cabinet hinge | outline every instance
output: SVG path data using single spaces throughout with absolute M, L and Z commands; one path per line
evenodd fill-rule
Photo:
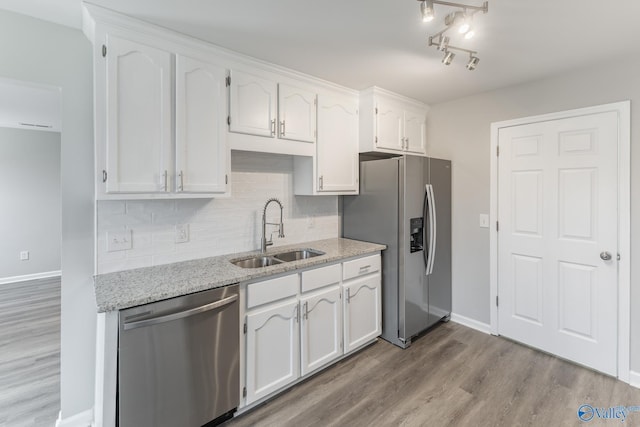
M 376 145 L 378 142 L 378 138 L 376 135 L 375 140 Z
M 498 233 L 499 229 L 499 223 L 500 222 L 496 221 L 496 230 Z
M 243 397 L 247 398 L 246 397 L 247 395 L 247 391 L 246 387 L 243 387 Z
M 225 184 L 228 184 L 228 175 L 225 175 Z M 246 324 L 245 327 L 246 329 Z
M 499 298 L 500 297 L 496 296 L 496 306 L 500 305 L 499 304 Z
M 231 77 L 230 75 L 225 78 L 225 83 L 228 88 L 231 84 Z
M 499 146 L 496 146 L 496 156 L 500 157 L 499 156 L 499 151 L 500 153 Z
M 105 183 L 106 183 L 107 179 L 107 172 L 108 171 L 104 170 L 102 172 L 102 182 Z
M 105 57 L 106 57 L 107 53 L 107 49 L 106 45 L 103 44 L 102 47 L 102 56 Z
M 378 113 L 378 109 L 376 106 L 375 111 L 376 116 Z
M 243 329 L 243 333 L 246 334 L 247 332 L 247 323 L 244 323 Z
M 231 123 L 231 117 L 229 116 L 228 115 L 227 120 L 228 125 L 232 124 Z

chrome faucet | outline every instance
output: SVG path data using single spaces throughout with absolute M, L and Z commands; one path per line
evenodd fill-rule
M 262 229 L 261 248 L 261 252 L 265 254 L 267 246 L 273 246 L 272 233 L 268 242 L 266 239 L 266 225 L 274 225 L 278 226 L 278 238 L 284 238 L 285 236 L 283 230 L 283 205 L 278 199 L 274 198 L 270 198 L 265 204 L 263 211 L 262 220 Z M 277 203 L 280 207 L 280 223 L 266 223 L 266 214 L 267 208 L 271 202 Z

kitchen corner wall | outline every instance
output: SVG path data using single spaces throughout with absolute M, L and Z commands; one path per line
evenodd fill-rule
M 274 232 L 274 247 L 321 239 L 338 237 L 339 229 L 338 205 L 337 196 L 293 196 L 293 156 L 233 151 L 231 162 L 231 198 L 130 201 L 99 201 L 97 209 L 98 224 L 97 255 L 98 274 L 238 252 L 256 250 L 260 246 L 262 209 L 269 198 L 276 197 L 284 204 L 284 226 L 285 238 L 279 239 Z M 107 232 L 127 230 L 132 230 L 132 250 L 107 252 Z M 189 224 L 189 242 L 175 244 L 175 227 L 179 224 Z M 267 214 L 267 222 L 278 222 L 280 212 L 276 204 L 270 204 Z M 267 235 L 276 230 L 276 226 L 267 226 Z

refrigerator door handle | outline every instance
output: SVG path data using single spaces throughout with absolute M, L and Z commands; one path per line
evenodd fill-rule
M 437 224 L 435 201 L 435 197 L 432 184 L 426 184 L 426 197 L 428 201 L 429 234 L 428 259 L 426 270 L 426 274 L 429 275 L 433 273 L 433 269 L 435 256 Z
M 429 254 L 430 246 L 429 242 L 427 238 L 427 221 L 431 219 L 429 219 L 429 184 L 425 185 L 425 190 L 423 206 L 423 253 L 425 268 L 425 275 L 429 275 L 429 268 L 428 270 L 429 262 Z

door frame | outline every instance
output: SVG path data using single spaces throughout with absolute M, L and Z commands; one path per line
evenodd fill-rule
M 570 110 L 491 123 L 490 180 L 490 224 L 497 224 L 498 212 L 498 146 L 499 130 L 503 128 L 554 120 L 564 119 L 591 114 L 610 112 L 616 112 L 618 116 L 618 253 L 620 257 L 618 264 L 618 335 L 617 358 L 617 378 L 629 384 L 630 380 L 630 289 L 631 248 L 630 223 L 631 218 L 630 205 L 631 200 L 630 175 L 630 100 L 620 102 Z M 498 310 L 497 306 L 498 286 L 498 235 L 497 226 L 492 226 L 490 232 L 490 329 L 492 335 L 498 335 Z

